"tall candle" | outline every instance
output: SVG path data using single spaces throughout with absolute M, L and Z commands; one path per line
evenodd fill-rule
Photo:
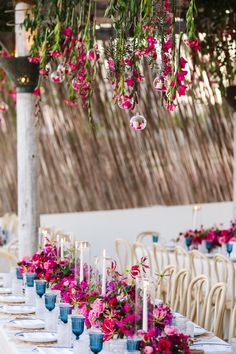
M 103 252 L 103 256 L 102 269 L 102 289 L 101 294 L 105 296 L 106 294 L 106 251 L 104 248 Z
M 84 263 L 83 265 L 84 261 L 83 259 L 84 257 L 83 250 L 83 246 L 81 243 L 80 248 L 80 284 L 84 279 Z
M 147 281 L 143 281 L 143 315 L 142 324 L 142 328 L 146 333 L 148 330 L 148 297 L 147 295 L 148 283 Z
M 200 212 L 201 207 L 199 205 L 195 205 L 193 208 L 193 216 L 192 225 L 192 229 L 194 230 L 196 229 L 198 225 L 197 226 L 198 214 L 199 210 Z
M 61 239 L 60 244 L 60 254 L 61 260 L 64 260 L 64 239 Z

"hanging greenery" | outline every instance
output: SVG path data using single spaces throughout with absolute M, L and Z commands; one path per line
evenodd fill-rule
M 160 98 L 166 109 L 172 111 L 177 107 L 176 97 L 185 95 L 190 82 L 190 75 L 186 69 L 187 60 L 181 54 L 181 45 L 183 41 L 190 48 L 194 63 L 198 63 L 196 57 L 207 52 L 217 59 L 213 64 L 209 59 L 206 65 L 212 67 L 212 75 L 217 75 L 221 88 L 225 79 L 232 78 L 233 74 L 230 50 L 226 51 L 225 46 L 232 46 L 234 37 L 231 32 L 222 34 L 220 39 L 220 26 L 216 26 L 217 32 L 216 39 L 209 42 L 208 32 L 203 39 L 200 39 L 198 17 L 203 5 L 201 0 L 191 0 L 185 8 L 186 18 L 186 32 L 188 37 L 183 40 L 183 33 L 176 34 L 176 23 L 177 9 L 179 5 L 177 0 L 109 0 L 105 16 L 110 18 L 115 35 L 104 46 L 104 60 L 107 71 L 107 76 L 112 86 L 114 102 L 122 109 L 134 110 L 140 99 L 140 86 L 144 79 L 144 68 L 147 62 L 153 73 L 153 90 L 159 92 Z M 40 62 L 40 73 L 43 79 L 49 76 L 52 82 L 59 85 L 63 80 L 66 84 L 68 95 L 64 103 L 71 105 L 77 104 L 79 97 L 85 107 L 90 108 L 90 101 L 98 62 L 102 62 L 96 40 L 96 10 L 97 0 L 49 0 L 38 0 L 32 12 L 28 13 L 23 24 L 33 38 L 30 61 Z M 145 117 L 138 115 L 132 118 L 131 127 L 141 131 L 146 125 Z M 226 70 L 221 70 L 219 63 L 224 64 Z M 224 55 L 219 54 L 220 48 L 224 49 Z M 40 90 L 36 90 L 36 94 L 40 94 Z

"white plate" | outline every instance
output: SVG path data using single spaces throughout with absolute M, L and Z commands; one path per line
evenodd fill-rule
M 9 322 L 10 325 L 15 328 L 22 329 L 41 329 L 45 328 L 45 325 L 44 321 L 37 319 L 21 319 L 19 320 L 13 320 Z
M 7 294 L 11 294 L 12 290 L 11 288 L 0 288 L 0 295 Z
M 36 308 L 32 306 L 20 305 L 4 305 L 1 310 L 1 312 L 8 314 L 15 314 L 19 315 L 24 314 L 31 314 L 35 313 Z
M 25 342 L 36 343 L 48 343 L 55 342 L 57 341 L 57 337 L 56 333 L 44 332 L 20 332 L 15 334 L 16 338 L 20 340 Z
M 195 327 L 194 330 L 194 338 L 196 336 L 200 336 L 208 332 L 207 331 L 207 330 L 203 328 L 199 327 Z
M 25 301 L 25 297 L 21 296 L 10 295 L 8 296 L 0 296 L 0 302 L 3 303 L 24 303 Z

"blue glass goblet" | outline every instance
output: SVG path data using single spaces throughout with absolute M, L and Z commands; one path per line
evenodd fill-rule
M 226 244 L 226 248 L 229 258 L 230 256 L 230 255 L 233 250 L 233 244 L 229 242 L 229 243 Z
M 185 238 L 185 243 L 187 247 L 188 251 L 189 250 L 192 243 L 192 236 L 189 236 Z
M 103 342 L 104 334 L 100 332 L 91 332 L 90 334 L 89 332 L 90 343 L 90 347 L 91 351 L 95 354 L 99 353 L 102 350 L 103 346 Z
M 152 242 L 154 243 L 158 243 L 159 239 L 159 235 L 155 234 L 153 234 L 152 237 Z
M 34 282 L 36 275 L 35 273 L 26 273 L 26 285 L 29 287 L 34 287 Z
M 56 301 L 57 295 L 55 294 L 47 293 L 44 295 L 45 299 L 45 305 L 48 310 L 51 311 L 55 308 Z
M 85 317 L 84 317 L 80 315 L 73 315 L 71 316 L 72 326 L 72 331 L 75 336 L 76 336 L 76 340 L 79 340 L 80 335 L 84 332 L 84 327 Z
M 206 247 L 208 251 L 209 254 L 213 248 L 213 242 L 212 241 L 208 241 L 207 239 L 206 243 Z
M 40 297 L 41 299 L 42 297 L 45 293 L 46 291 L 46 287 L 47 281 L 45 280 L 35 280 L 35 286 L 37 295 L 41 296 Z
M 67 323 L 68 321 L 68 317 L 72 312 L 72 306 L 70 304 L 66 303 L 60 303 L 59 306 L 60 314 L 60 318 L 62 322 Z
M 127 351 L 130 352 L 134 352 L 139 350 L 140 340 L 141 339 L 135 338 L 128 338 L 127 341 Z
M 23 275 L 20 270 L 20 268 L 18 265 L 16 268 L 16 275 L 17 279 L 22 280 L 23 280 Z

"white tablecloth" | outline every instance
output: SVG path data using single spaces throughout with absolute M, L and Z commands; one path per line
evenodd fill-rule
M 10 319 L 8 318 L 0 318 L 0 354 L 26 354 L 30 353 L 48 354 L 71 354 L 73 350 L 61 348 L 38 348 L 33 345 L 21 343 L 19 344 L 14 341 L 14 336 L 16 332 L 19 332 L 19 330 L 10 329 L 7 325 Z M 212 336 L 201 337 L 199 341 L 194 344 L 193 348 L 198 349 L 202 349 L 206 353 L 226 354 L 231 353 L 230 347 L 227 343 L 216 337 Z M 102 351 L 101 353 L 107 354 L 107 351 Z M 85 354 L 84 352 L 80 354 Z

